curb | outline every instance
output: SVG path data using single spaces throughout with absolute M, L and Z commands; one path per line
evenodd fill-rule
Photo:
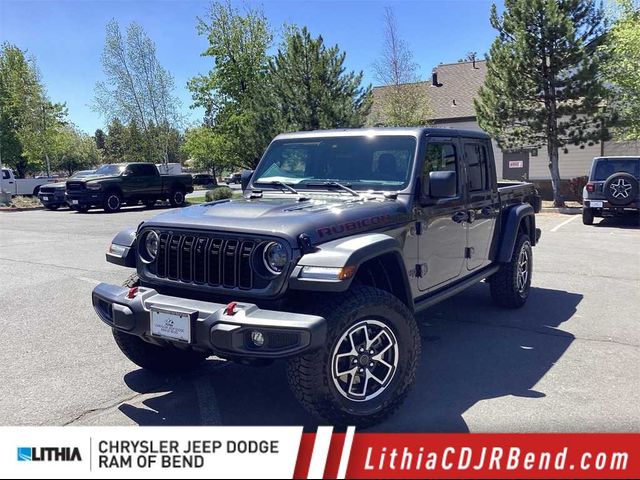
M 582 207 L 563 207 L 559 208 L 553 207 L 543 207 L 540 212 L 547 213 L 558 213 L 572 215 L 582 214 Z
M 20 208 L 0 208 L 0 212 L 20 212 L 27 211 L 42 210 L 44 209 L 43 205 L 38 207 Z

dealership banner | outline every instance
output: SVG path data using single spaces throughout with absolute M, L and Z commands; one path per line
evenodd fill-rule
M 300 427 L 0 427 L 0 478 L 9 478 L 260 478 L 554 478 L 640 478 L 640 434 L 393 434 L 357 433 L 353 427 L 339 433 L 330 427 L 319 427 L 315 433 L 304 433 Z

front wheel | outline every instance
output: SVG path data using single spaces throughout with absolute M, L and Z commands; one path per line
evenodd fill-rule
M 108 192 L 104 201 L 103 209 L 107 213 L 114 213 L 120 210 L 122 206 L 122 197 L 119 192 Z
M 533 260 L 531 242 L 529 236 L 525 234 L 520 234 L 517 239 L 511 259 L 508 263 L 501 264 L 499 270 L 489 278 L 491 296 L 493 300 L 497 305 L 508 308 L 518 308 L 524 305 L 529 295 L 532 276 Z
M 582 213 L 582 220 L 584 225 L 593 225 L 594 219 L 594 213 L 592 208 L 584 207 L 583 206 Z
M 290 360 L 288 367 L 288 380 L 293 393 L 307 410 L 334 425 L 366 427 L 379 423 L 394 413 L 404 400 L 414 382 L 421 349 L 420 337 L 416 323 L 411 312 L 399 299 L 387 292 L 369 287 L 355 286 L 337 299 L 327 302 L 320 302 L 312 310 L 324 316 L 328 325 L 327 340 L 324 347 L 317 351 Z

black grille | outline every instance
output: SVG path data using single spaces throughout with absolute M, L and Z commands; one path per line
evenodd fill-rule
M 53 194 L 55 191 L 54 187 L 41 187 L 39 190 L 40 193 Z
M 84 188 L 84 183 L 80 182 L 67 182 L 66 187 L 67 191 L 74 191 L 83 190 Z
M 211 236 L 201 236 L 193 234 L 177 234 L 161 233 L 159 237 L 158 257 L 155 263 L 155 273 L 157 277 L 186 283 L 207 284 L 215 287 L 238 288 L 247 290 L 254 287 L 254 274 L 251 264 L 251 257 L 259 242 L 254 241 L 222 238 Z

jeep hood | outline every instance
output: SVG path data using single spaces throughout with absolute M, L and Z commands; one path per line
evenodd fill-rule
M 390 227 L 408 221 L 409 213 L 406 204 L 400 200 L 384 199 L 365 199 L 324 198 L 298 202 L 296 196 L 291 198 L 268 198 L 227 200 L 170 211 L 159 215 L 145 222 L 144 227 L 155 227 L 165 230 L 175 228 L 277 236 L 287 239 L 292 245 L 296 245 L 298 236 L 304 233 L 309 236 L 314 244 L 358 233 Z

